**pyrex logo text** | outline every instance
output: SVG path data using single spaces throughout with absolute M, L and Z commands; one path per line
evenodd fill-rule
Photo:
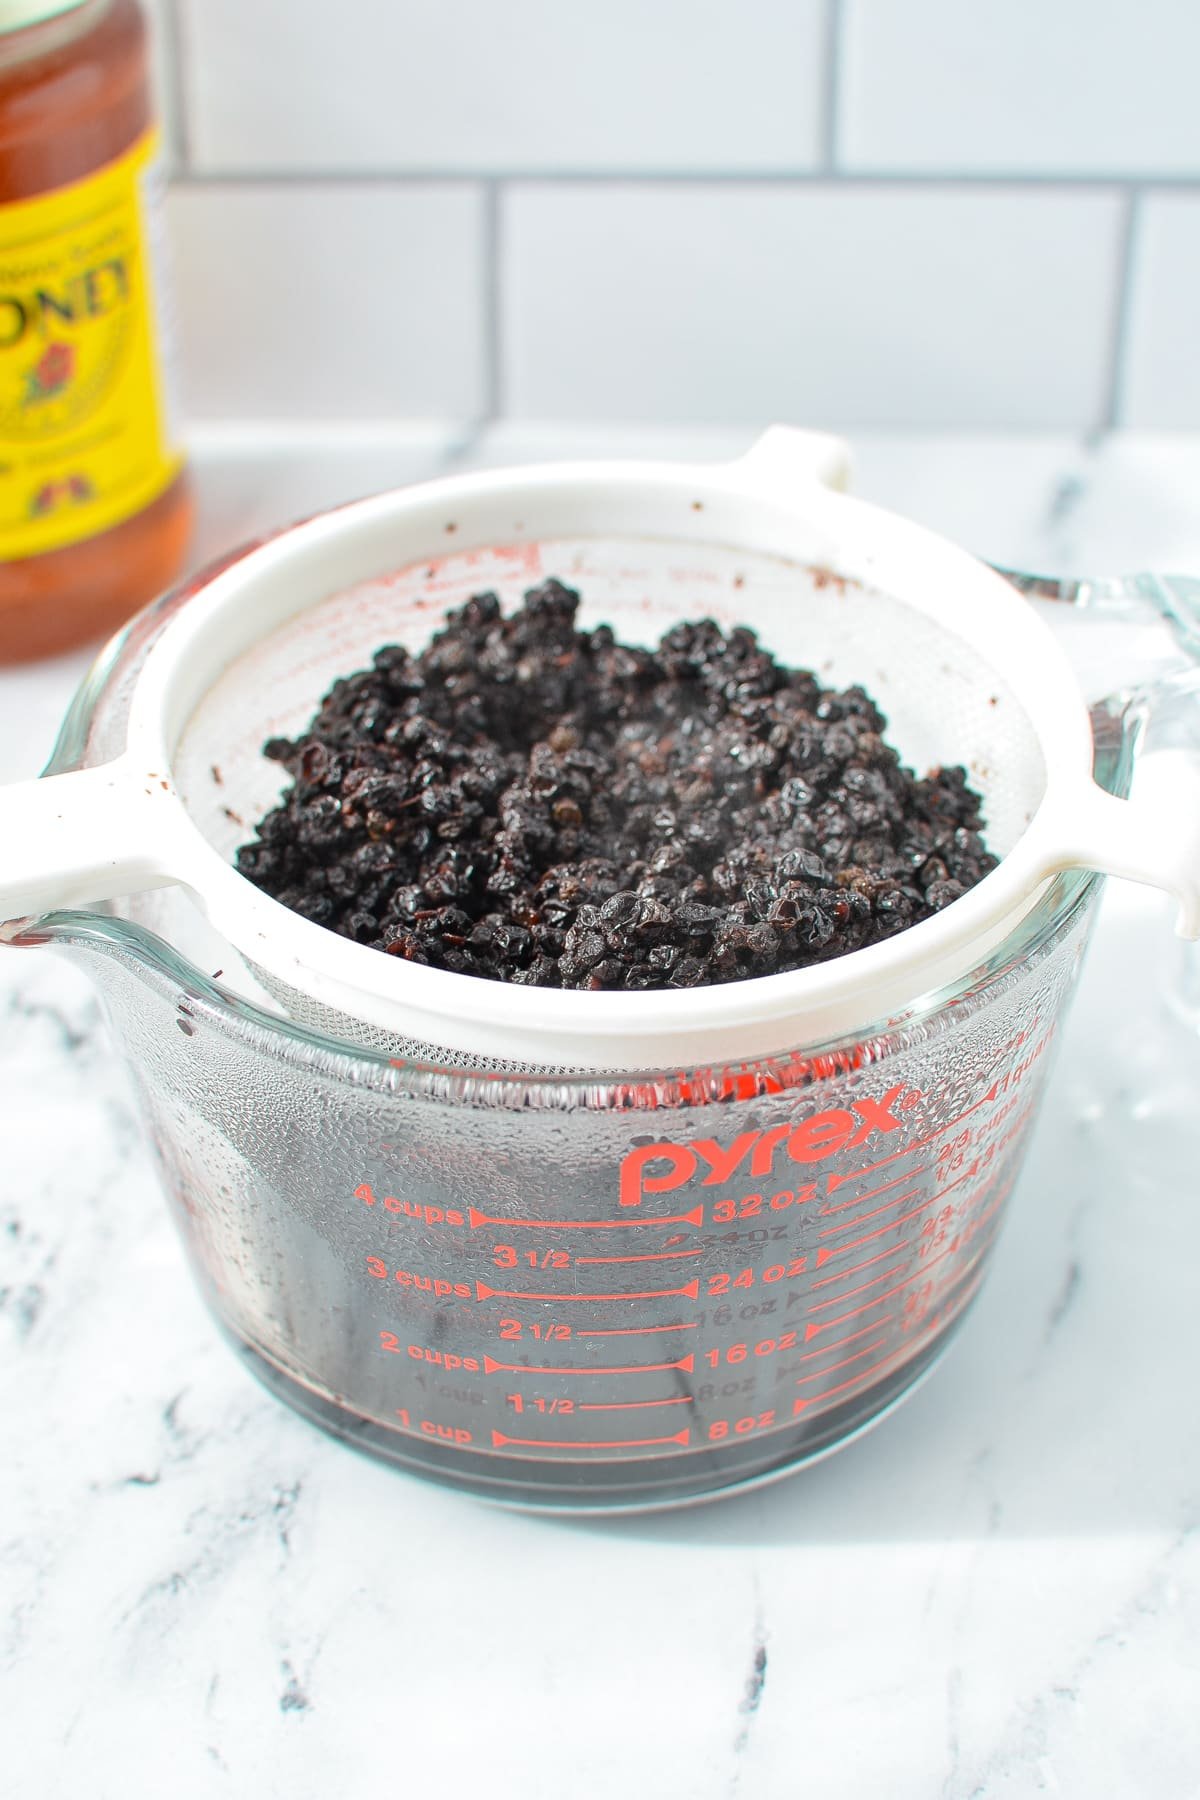
M 872 1136 L 897 1131 L 902 1122 L 894 1115 L 917 1101 L 920 1095 L 897 1084 L 879 1099 L 867 1097 L 851 1101 L 848 1109 L 836 1108 L 816 1113 L 800 1123 L 744 1132 L 726 1147 L 711 1139 L 656 1143 L 635 1147 L 622 1161 L 620 1176 L 620 1205 L 637 1206 L 646 1195 L 664 1193 L 686 1184 L 705 1164 L 702 1186 L 724 1183 L 741 1170 L 751 1178 L 769 1178 L 781 1147 L 794 1163 L 810 1164 L 865 1144 Z

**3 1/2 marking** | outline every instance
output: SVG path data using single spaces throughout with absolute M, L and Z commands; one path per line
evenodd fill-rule
M 496 1244 L 493 1248 L 492 1262 L 498 1268 L 512 1268 L 523 1266 L 544 1270 L 567 1269 L 571 1267 L 571 1256 L 567 1250 L 559 1249 L 518 1251 L 514 1246 L 506 1244 Z

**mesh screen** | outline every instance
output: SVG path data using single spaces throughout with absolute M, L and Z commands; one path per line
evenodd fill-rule
M 281 793 L 287 776 L 260 753 L 269 736 L 299 734 L 334 680 L 367 665 L 376 648 L 393 641 L 419 649 L 439 623 L 444 609 L 489 588 L 510 608 L 536 582 L 553 575 L 581 591 L 580 625 L 610 624 L 624 640 L 649 645 L 673 622 L 707 616 L 727 627 L 748 624 L 783 662 L 812 668 L 825 683 L 864 685 L 888 718 L 888 739 L 918 774 L 944 764 L 963 763 L 983 797 L 988 847 L 1003 856 L 1021 835 L 1041 800 L 1046 774 L 1036 733 L 1016 697 L 974 649 L 903 602 L 817 569 L 745 550 L 658 540 L 564 539 L 477 551 L 418 564 L 335 595 L 304 613 L 237 660 L 205 696 L 185 730 L 174 761 L 178 788 L 198 828 L 228 861 Z M 252 974 L 297 1024 L 399 1057 L 476 1068 L 543 1069 L 471 1056 L 407 1035 L 399 1008 L 393 1031 L 327 1006 L 254 964 Z M 338 941 L 358 986 L 371 987 L 361 960 L 379 953 Z M 521 1010 L 536 1009 L 536 990 L 524 988 Z

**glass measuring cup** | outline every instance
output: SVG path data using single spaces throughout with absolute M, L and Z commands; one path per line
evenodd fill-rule
M 230 992 L 201 942 L 176 931 L 175 896 L 48 917 L 16 934 L 17 944 L 52 943 L 82 957 L 106 996 L 188 1250 L 214 1314 L 259 1373 L 292 1403 L 360 1446 L 444 1481 L 526 1505 L 610 1508 L 674 1503 L 777 1475 L 831 1448 L 883 1414 L 938 1356 L 981 1281 L 1045 1079 L 1056 1026 L 1078 971 L 1100 884 L 1077 874 L 1053 883 L 1015 932 L 970 974 L 847 1039 L 717 1068 L 570 1077 L 474 1073 L 392 1060 L 307 1031 Z M 1120 621 L 1146 637 L 1142 661 L 1155 686 L 1093 710 L 1100 778 L 1115 793 L 1127 790 L 1139 737 L 1186 741 L 1195 672 L 1163 622 L 1187 591 L 1149 583 L 1110 595 L 1112 607 L 1077 614 L 1086 627 Z M 171 607 L 139 621 L 75 705 L 52 765 L 58 771 L 106 759 L 138 664 Z

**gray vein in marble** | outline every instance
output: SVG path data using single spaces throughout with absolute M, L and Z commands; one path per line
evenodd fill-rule
M 741 1758 L 749 1742 L 750 1732 L 764 1692 L 768 1668 L 767 1635 L 762 1605 L 759 1578 L 756 1570 L 753 1580 L 754 1607 L 751 1640 L 750 1668 L 736 1709 L 744 1721 L 737 1733 L 733 1744 L 734 1756 Z M 736 1794 L 740 1778 L 740 1769 L 736 1769 L 730 1791 L 731 1796 Z
M 39 1283 L 33 1282 L 16 1289 L 6 1287 L 0 1289 L 0 1313 L 7 1313 L 12 1319 L 17 1341 L 22 1342 L 30 1335 L 41 1313 L 47 1297 L 45 1288 Z M 55 1259 L 52 1255 L 47 1261 L 46 1268 L 51 1268 Z
M 1078 1121 L 1076 1128 L 1083 1138 L 1078 1158 L 1073 1161 L 1073 1171 L 1078 1182 L 1078 1193 L 1068 1212 L 1063 1231 L 1060 1254 L 1064 1264 L 1062 1276 L 1046 1312 L 1040 1342 L 1036 1343 L 1022 1373 L 1022 1380 L 1027 1383 L 1037 1378 L 1043 1366 L 1044 1357 L 1073 1311 L 1083 1290 L 1085 1258 L 1083 1244 L 1094 1213 L 1096 1184 L 1092 1177 L 1091 1159 L 1098 1154 L 1100 1147 L 1086 1121 Z
M 958 1585 L 963 1604 L 955 1611 L 953 1622 L 956 1633 L 960 1634 L 965 1620 L 966 1602 L 970 1578 L 988 1543 L 998 1535 L 1003 1518 L 1003 1509 L 991 1490 L 990 1471 L 995 1459 L 991 1446 L 984 1446 L 971 1455 L 964 1467 L 961 1496 L 954 1514 L 955 1526 L 963 1533 L 970 1531 L 972 1517 L 978 1515 L 978 1499 L 990 1494 L 983 1526 L 976 1540 L 975 1554 Z M 931 1570 L 922 1601 L 920 1620 L 923 1627 L 927 1626 L 933 1614 L 958 1538 L 957 1529 L 954 1537 L 947 1531 L 937 1550 L 937 1560 Z
M 947 1672 L 945 1685 L 946 1693 L 946 1728 L 947 1770 L 941 1792 L 941 1800 L 958 1800 L 960 1767 L 962 1754 L 961 1735 L 964 1678 L 961 1667 L 955 1664 Z
M 972 1456 L 967 1466 L 960 1514 L 966 1514 L 973 1496 L 989 1496 L 983 1525 L 973 1540 L 965 1536 L 970 1527 L 964 1522 L 963 1537 L 954 1546 L 946 1542 L 928 1584 L 921 1612 L 923 1630 L 929 1627 L 939 1589 L 944 1586 L 954 1549 L 959 1567 L 947 1623 L 946 1675 L 944 1681 L 945 1705 L 945 1737 L 947 1766 L 940 1792 L 942 1800 L 961 1800 L 960 1777 L 966 1677 L 963 1670 L 970 1666 L 972 1653 L 972 1607 L 976 1582 L 1003 1523 L 1003 1506 L 990 1490 L 994 1452 L 986 1446 Z M 962 1564 L 962 1541 L 971 1543 L 966 1559 Z
M 1137 1630 L 1148 1621 L 1156 1621 L 1172 1600 L 1173 1568 L 1194 1541 L 1200 1521 L 1193 1507 L 1192 1514 L 1182 1522 L 1165 1548 L 1152 1562 L 1140 1586 L 1119 1609 L 1112 1622 L 1062 1675 L 1048 1683 L 1041 1691 L 1021 1701 L 1003 1737 L 973 1777 L 973 1786 L 960 1790 L 964 1800 L 989 1800 L 999 1779 L 1029 1777 L 1027 1791 L 1061 1791 L 1053 1769 L 1052 1735 L 1066 1712 L 1073 1708 L 1086 1708 L 1085 1688 L 1107 1657 L 1126 1653 Z
M 1100 445 L 1100 439 L 1081 445 L 1082 467 L 1078 464 L 1064 469 L 1050 487 L 1043 515 L 1041 530 L 1047 544 L 1047 561 L 1057 569 L 1079 575 L 1095 572 L 1080 568 L 1080 525 L 1093 490 L 1096 458 Z
M 18 1021 L 26 1025 L 34 1025 L 44 1020 L 55 1029 L 62 1049 L 71 1056 L 83 1051 L 95 1052 L 98 1047 L 97 1040 L 107 1041 L 107 1033 L 98 1002 L 94 999 L 80 1009 L 80 1018 L 72 1020 L 62 1005 L 50 1000 L 29 996 L 18 987 L 8 993 L 2 1015 L 5 1022 Z
M 1062 1282 L 1049 1311 L 1043 1337 L 1043 1347 L 1048 1347 L 1074 1303 L 1082 1283 L 1082 1268 L 1078 1258 L 1072 1258 L 1067 1267 Z
M 298 1478 L 289 1486 L 277 1489 L 272 1504 L 272 1511 L 275 1518 L 277 1535 L 285 1555 L 291 1552 L 291 1527 L 303 1490 L 303 1482 Z
M 148 1583 L 119 1620 L 121 1626 L 144 1632 L 163 1642 L 181 1625 L 187 1602 L 203 1590 L 224 1582 L 239 1559 L 250 1552 L 265 1526 L 272 1527 L 286 1558 L 287 1548 L 278 1528 L 278 1489 L 264 1501 L 235 1503 L 231 1506 L 202 1505 L 191 1512 L 183 1525 L 184 1535 L 197 1546 L 189 1556 L 181 1556 L 172 1569 Z
M 1066 525 L 1088 494 L 1090 484 L 1079 471 L 1069 471 L 1060 477 L 1051 490 L 1047 511 L 1047 525 L 1053 529 L 1060 529 Z
M 0 1643 L 0 1668 L 11 1669 L 18 1664 L 30 1640 L 32 1623 L 43 1600 L 46 1583 L 51 1573 L 47 1559 L 36 1561 L 36 1546 L 19 1537 L 0 1547 L 0 1567 L 10 1567 L 15 1575 L 24 1575 L 33 1590 L 21 1598 L 8 1598 Z
M 301 1683 L 291 1662 L 284 1657 L 280 1666 L 285 1685 L 279 1699 L 279 1709 L 282 1714 L 294 1713 L 303 1714 L 312 1710 L 313 1703 L 304 1687 Z

